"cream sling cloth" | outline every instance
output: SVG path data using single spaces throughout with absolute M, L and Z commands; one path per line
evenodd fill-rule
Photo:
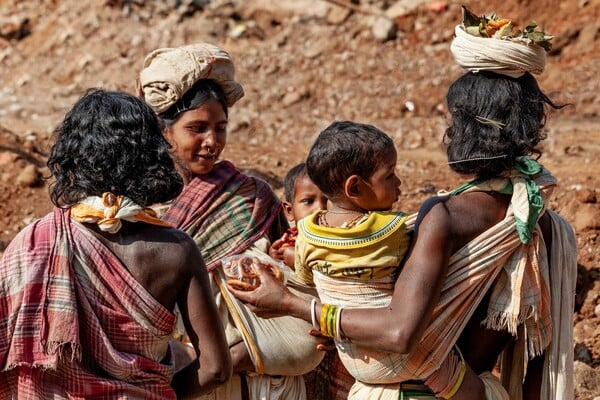
M 368 385 L 358 381 L 353 386 L 350 391 L 348 399 L 390 400 L 399 400 L 400 384 L 382 385 Z M 510 400 L 508 394 L 497 377 L 488 372 L 478 375 L 484 384 L 486 397 L 487 400 Z M 423 395 L 405 395 L 401 398 L 405 400 L 434 400 L 439 399 L 433 395 L 421 394 Z
M 505 367 L 503 373 L 512 375 L 512 382 L 522 382 L 524 361 L 545 351 L 549 367 L 544 371 L 545 399 L 572 399 L 572 315 L 575 284 L 577 248 L 572 228 L 559 216 L 548 210 L 553 226 L 553 253 L 550 266 L 547 261 L 545 244 L 537 227 L 530 242 L 523 245 L 515 228 L 514 207 L 519 208 L 526 204 L 523 175 L 518 174 L 492 180 L 468 190 L 500 190 L 510 182 L 514 187 L 513 198 L 505 219 L 471 242 L 451 257 L 447 276 L 438 305 L 433 313 L 432 320 L 416 350 L 408 355 L 380 352 L 343 342 L 337 343 L 341 360 L 357 380 L 368 383 L 381 384 L 426 378 L 440 367 L 477 306 L 493 284 L 494 288 L 486 323 L 488 327 L 506 330 L 517 336 L 517 327 L 522 324 L 527 330 L 518 334 L 526 343 L 521 349 L 521 358 L 513 357 L 515 361 L 511 367 Z M 381 300 L 387 296 L 376 287 L 370 292 L 352 293 L 352 286 L 341 280 L 315 274 L 315 283 L 322 301 L 346 307 L 359 306 L 359 300 L 370 306 L 385 306 L 391 298 Z M 556 184 L 554 177 L 545 170 L 534 179 L 546 199 Z M 372 304 L 378 298 L 381 304 Z M 519 209 L 520 216 L 527 212 Z
M 562 217 L 551 211 L 546 211 L 551 215 L 552 227 L 552 248 L 549 272 L 552 318 L 552 340 L 546 350 L 544 362 L 542 388 L 540 399 L 545 400 L 572 400 L 574 395 L 573 368 L 574 363 L 573 340 L 573 322 L 574 302 L 577 272 L 577 245 L 575 236 L 571 227 Z M 522 329 L 518 333 L 518 339 L 511 349 L 505 350 L 502 360 L 502 383 L 508 390 L 511 400 L 523 400 L 521 385 L 525 373 L 527 350 Z
M 308 334 L 311 324 L 303 320 L 287 316 L 268 319 L 261 318 L 252 313 L 226 289 L 226 279 L 220 267 L 210 272 L 212 290 L 223 322 L 228 343 L 230 347 L 235 344 L 244 341 L 258 373 L 246 375 L 250 398 L 260 400 L 285 400 L 289 399 L 306 400 L 306 390 L 303 375 L 317 367 L 324 357 L 324 352 L 316 350 L 318 341 Z M 238 376 L 211 392 L 199 398 L 201 400 L 240 400 L 241 384 Z M 254 256 L 261 258 L 268 257 L 265 252 L 268 247 L 268 239 L 260 239 L 249 249 L 242 254 Z M 301 296 L 309 295 L 294 291 Z

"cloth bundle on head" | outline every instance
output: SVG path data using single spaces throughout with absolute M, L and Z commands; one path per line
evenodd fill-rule
M 472 72 L 489 71 L 517 78 L 528 72 L 538 74 L 542 72 L 545 66 L 546 52 L 544 48 L 534 43 L 528 43 L 523 40 L 514 40 L 479 37 L 467 33 L 462 26 L 458 25 L 455 29 L 455 37 L 451 45 L 451 51 L 457 63 L 462 67 Z
M 155 50 L 146 56 L 139 78 L 139 88 L 146 102 L 159 114 L 167 110 L 174 104 L 200 79 L 211 79 L 220 85 L 224 91 L 228 106 L 231 106 L 244 95 L 243 87 L 235 80 L 235 68 L 231 56 L 225 51 L 214 45 L 206 43 L 200 43 L 174 48 L 163 48 Z

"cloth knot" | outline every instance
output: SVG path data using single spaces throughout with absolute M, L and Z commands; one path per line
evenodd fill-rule
M 120 195 L 116 195 L 106 191 L 101 197 L 95 196 L 88 197 L 71 207 L 71 215 L 76 221 L 84 223 L 96 223 L 100 230 L 113 234 L 118 232 L 122 226 L 122 220 L 133 222 L 143 222 L 155 225 L 167 227 L 172 226 L 158 218 L 155 211 L 149 208 L 145 208 L 139 205 L 127 197 Z

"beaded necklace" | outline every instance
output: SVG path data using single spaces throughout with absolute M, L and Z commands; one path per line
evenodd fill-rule
M 351 212 L 336 212 L 326 211 L 319 214 L 317 218 L 317 223 L 322 226 L 326 227 L 337 227 L 331 225 L 328 222 L 326 216 L 327 213 L 338 214 L 352 214 L 357 213 L 358 215 L 350 220 L 345 222 L 339 226 L 336 226 L 339 228 L 351 228 L 363 222 L 367 218 L 370 213 L 358 212 L 357 211 Z

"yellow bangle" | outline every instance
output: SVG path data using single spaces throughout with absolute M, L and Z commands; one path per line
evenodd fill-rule
M 455 347 L 455 348 L 459 355 L 461 359 L 461 366 L 460 370 L 459 375 L 456 382 L 452 388 L 449 392 L 441 396 L 442 398 L 447 400 L 452 398 L 458 391 L 463 383 L 466 371 L 466 364 L 463 356 L 458 347 Z
M 323 303 L 321 309 L 321 313 L 319 321 L 320 323 L 320 329 L 321 333 L 326 334 L 326 315 L 329 308 L 329 304 L 325 303 Z

